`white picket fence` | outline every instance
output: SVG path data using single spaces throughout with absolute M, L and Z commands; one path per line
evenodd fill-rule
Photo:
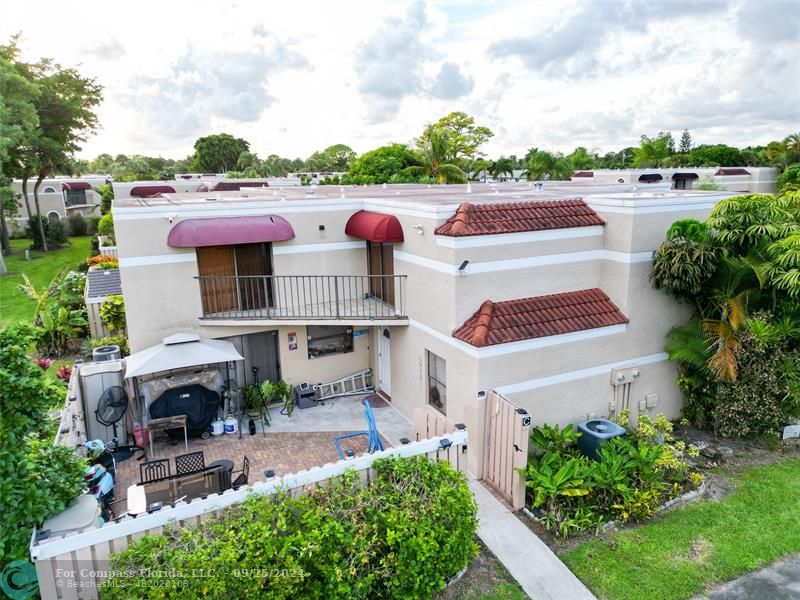
M 376 472 L 372 464 L 380 458 L 397 457 L 427 456 L 429 460 L 446 460 L 459 471 L 466 472 L 467 457 L 466 452 L 468 436 L 466 429 L 461 426 L 450 433 L 346 460 L 281 477 L 258 482 L 237 490 L 230 490 L 190 502 L 181 502 L 152 513 L 129 517 L 78 533 L 36 541 L 36 530 L 32 536 L 30 552 L 38 574 L 41 598 L 73 600 L 98 597 L 98 587 L 105 578 L 111 555 L 125 550 L 129 544 L 145 535 L 162 535 L 164 525 L 172 523 L 180 527 L 192 526 L 223 511 L 226 507 L 243 502 L 251 494 L 273 494 L 280 490 L 288 490 L 294 497 L 350 470 L 358 471 L 363 486 L 375 480 Z

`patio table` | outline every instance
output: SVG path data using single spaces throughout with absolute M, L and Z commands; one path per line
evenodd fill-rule
M 171 504 L 181 499 L 191 499 L 221 492 L 231 487 L 230 474 L 225 467 L 220 465 L 186 475 L 176 475 L 142 483 L 133 484 L 128 488 L 127 499 L 128 514 L 134 515 L 146 512 L 153 503 Z

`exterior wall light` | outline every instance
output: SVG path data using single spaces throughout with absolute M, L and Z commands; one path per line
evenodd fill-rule
M 469 260 L 464 260 L 458 268 L 458 272 L 462 275 L 466 275 L 466 269 L 470 262 Z
M 424 229 L 422 225 L 418 224 L 416 225 L 414 225 L 413 228 L 419 235 L 423 235 L 424 233 Z

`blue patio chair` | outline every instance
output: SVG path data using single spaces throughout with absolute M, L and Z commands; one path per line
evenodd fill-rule
M 367 436 L 367 452 L 371 454 L 377 451 L 384 449 L 376 423 L 372 408 L 368 400 L 364 399 L 361 404 L 364 404 L 364 417 L 367 422 L 368 431 L 356 432 L 336 437 L 334 441 L 335 446 L 341 459 L 345 459 L 345 455 L 339 442 L 344 439 L 360 436 Z

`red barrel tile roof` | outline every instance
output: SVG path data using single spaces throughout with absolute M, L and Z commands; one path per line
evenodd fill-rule
M 604 225 L 604 221 L 581 199 L 570 199 L 555 201 L 534 201 L 507 203 L 470 204 L 466 202 L 461 204 L 454 215 L 436 229 L 435 234 L 455 237 L 536 231 L 555 229 Z
M 718 176 L 746 175 L 750 175 L 749 171 L 743 168 L 721 168 L 713 175 Z
M 600 288 L 498 302 L 485 301 L 477 312 L 452 333 L 455 338 L 478 347 L 514 342 L 627 323 L 628 319 Z

